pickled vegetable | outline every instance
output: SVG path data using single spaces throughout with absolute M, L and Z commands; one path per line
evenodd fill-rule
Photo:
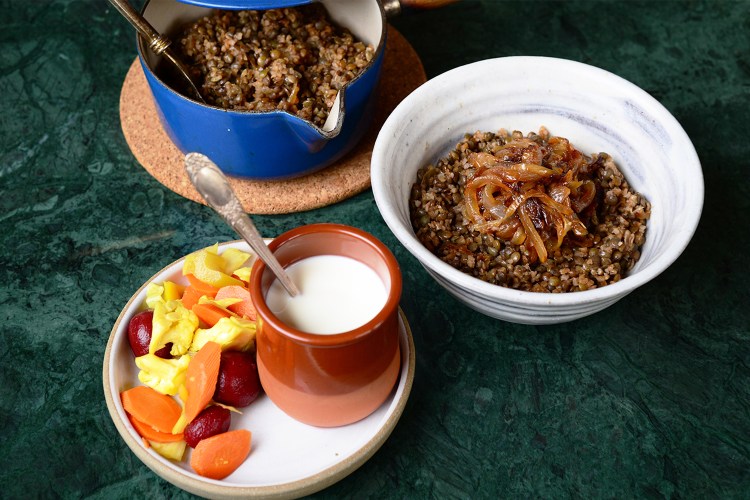
M 184 430 L 184 439 L 188 446 L 195 448 L 200 441 L 211 436 L 225 432 L 229 430 L 231 423 L 231 411 L 215 404 L 204 409 Z
M 210 285 L 218 288 L 231 285 L 242 286 L 244 282 L 231 276 L 233 272 L 241 267 L 250 258 L 250 254 L 234 249 L 228 249 L 221 255 L 218 254 L 218 243 L 212 246 L 203 249 L 186 256 L 183 268 L 183 275 L 191 274 L 200 280 Z
M 261 391 L 261 387 L 255 358 L 252 354 L 235 351 L 227 351 L 222 353 L 214 400 L 220 403 L 240 408 L 247 406 L 257 398 Z
M 152 336 L 153 310 L 147 310 L 139 313 L 132 317 L 128 325 L 128 342 L 135 357 L 143 356 L 149 353 L 149 348 Z M 162 358 L 171 358 L 171 343 L 168 343 L 164 346 L 153 354 Z

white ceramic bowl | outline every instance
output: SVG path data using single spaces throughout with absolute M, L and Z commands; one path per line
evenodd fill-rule
M 508 57 L 481 61 L 451 70 L 428 81 L 405 99 L 394 111 L 381 129 L 373 151 L 371 167 L 372 188 L 377 205 L 385 221 L 396 237 L 436 280 L 460 301 L 489 316 L 517 323 L 548 324 L 573 320 L 602 310 L 658 275 L 675 261 L 688 244 L 699 222 L 704 194 L 702 169 L 692 143 L 678 122 L 660 103 L 635 85 L 607 71 L 577 62 L 545 57 Z M 519 130 L 525 133 L 538 130 L 542 126 L 548 128 L 551 134 L 568 138 L 576 148 L 588 154 L 605 151 L 611 155 L 633 188 L 645 196 L 653 205 L 640 260 L 623 280 L 600 288 L 579 292 L 552 294 L 520 291 L 490 284 L 470 276 L 443 262 L 424 247 L 415 236 L 409 218 L 409 193 L 419 168 L 447 154 L 465 134 L 477 131 Z

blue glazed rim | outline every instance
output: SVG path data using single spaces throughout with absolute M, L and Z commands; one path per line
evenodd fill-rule
M 253 9 L 257 10 L 278 8 L 294 6 L 311 3 L 315 0 L 179 0 L 180 2 L 188 4 L 210 8 L 216 8 L 230 10 L 234 10 Z

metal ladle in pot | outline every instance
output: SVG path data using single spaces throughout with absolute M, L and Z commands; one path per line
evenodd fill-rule
M 227 178 L 215 163 L 205 155 L 193 152 L 185 155 L 185 167 L 191 182 L 207 203 L 212 208 L 245 240 L 256 254 L 271 270 L 289 294 L 293 297 L 299 294 L 299 290 L 273 254 L 268 248 L 252 221 L 244 211 Z
M 183 62 L 179 59 L 171 48 L 171 40 L 159 34 L 145 18 L 133 8 L 127 0 L 109 0 L 111 4 L 115 7 L 146 40 L 149 48 L 157 55 L 161 55 L 168 60 L 189 85 L 190 88 L 201 102 L 206 103 L 197 86 L 190 76 L 188 69 Z

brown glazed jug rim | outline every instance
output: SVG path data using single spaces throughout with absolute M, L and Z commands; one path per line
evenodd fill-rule
M 284 323 L 274 315 L 265 303 L 261 282 L 266 266 L 260 259 L 256 259 L 252 269 L 249 286 L 251 295 L 258 298 L 255 304 L 258 314 L 259 320 L 266 322 L 281 335 L 297 343 L 315 347 L 339 347 L 356 342 L 377 328 L 390 316 L 396 313 L 399 306 L 402 288 L 402 278 L 397 260 L 391 251 L 375 236 L 355 227 L 334 223 L 316 223 L 296 227 L 280 235 L 267 244 L 272 253 L 283 244 L 312 233 L 333 233 L 344 234 L 365 242 L 379 253 L 388 268 L 391 282 L 387 300 L 380 312 L 368 322 L 350 331 L 334 334 L 313 334 L 296 329 Z

